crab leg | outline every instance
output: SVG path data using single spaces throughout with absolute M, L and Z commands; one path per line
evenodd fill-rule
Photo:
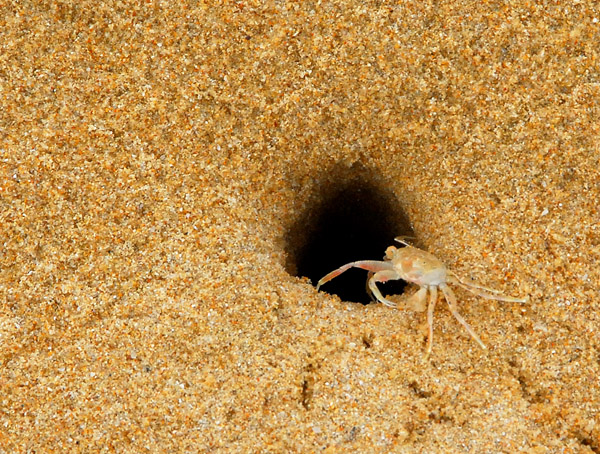
M 454 274 L 449 276 L 448 282 L 455 284 L 472 293 L 485 298 L 490 299 L 508 302 L 518 302 L 523 303 L 527 301 L 527 298 L 518 298 L 502 295 L 500 291 L 481 286 L 477 284 L 473 284 L 465 282 L 458 277 Z
M 317 292 L 320 287 L 327 282 L 338 276 L 349 269 L 353 267 L 364 269 L 373 272 L 377 272 L 387 270 L 393 270 L 393 265 L 389 262 L 369 260 L 362 261 L 358 261 L 349 263 L 331 272 L 318 281 L 317 286 Z
M 425 305 L 427 293 L 427 287 L 423 286 L 413 295 L 407 300 L 407 305 L 414 311 L 419 312 L 423 312 L 425 309 Z
M 396 307 L 396 304 L 384 298 L 377 286 L 375 282 L 385 282 L 391 280 L 399 279 L 399 275 L 392 269 L 387 269 L 375 273 L 368 281 L 368 286 L 372 293 L 378 301 L 385 305 L 389 307 Z
M 371 300 L 371 302 L 375 302 L 377 301 L 372 291 L 371 291 L 369 282 L 371 278 L 375 273 L 373 272 L 369 272 L 367 276 L 367 279 L 365 283 L 366 287 L 365 289 Z
M 451 289 L 444 283 L 443 283 L 438 286 L 442 291 L 449 306 L 449 308 L 454 317 L 458 320 L 469 333 L 474 340 L 484 349 L 486 349 L 485 345 L 474 331 L 470 326 L 458 312 L 457 307 L 457 302 L 456 297 Z
M 490 288 L 477 284 L 473 282 L 467 282 L 465 278 L 461 278 L 456 274 L 454 272 L 448 271 L 448 274 L 454 279 L 449 279 L 449 281 L 457 284 L 458 285 L 462 285 L 492 293 L 500 294 L 501 291 Z
M 426 353 L 425 358 L 426 359 L 428 358 L 432 350 L 433 338 L 433 316 L 434 310 L 438 295 L 436 286 L 429 287 L 430 292 L 430 296 L 427 315 L 429 333 L 428 334 L 428 344 Z

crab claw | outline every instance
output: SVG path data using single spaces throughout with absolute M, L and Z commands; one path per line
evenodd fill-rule
M 389 307 L 396 307 L 396 304 L 386 299 L 381 293 L 376 284 L 378 282 L 385 282 L 389 280 L 400 279 L 391 262 L 387 261 L 381 261 L 364 260 L 349 263 L 331 272 L 318 281 L 317 286 L 317 292 L 321 286 L 351 268 L 359 268 L 368 270 L 370 275 L 367 282 L 368 288 L 374 297 L 383 304 Z
M 367 260 L 362 261 L 358 261 L 349 263 L 329 273 L 317 282 L 317 292 L 320 287 L 329 281 L 338 276 L 349 269 L 354 267 L 364 269 L 376 273 L 380 271 L 389 270 L 393 270 L 393 266 L 390 262 Z

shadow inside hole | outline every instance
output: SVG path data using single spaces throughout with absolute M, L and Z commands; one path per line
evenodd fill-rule
M 398 236 L 415 236 L 408 220 L 394 194 L 380 181 L 361 166 L 335 170 L 317 190 L 307 210 L 290 229 L 286 239 L 288 255 L 287 269 L 290 274 L 308 277 L 314 285 L 326 274 L 347 263 L 359 260 L 383 260 L 386 248 L 391 245 L 401 246 L 393 240 Z M 342 300 L 366 304 L 372 302 L 366 288 L 367 270 L 352 268 L 320 287 L 322 291 L 339 296 Z M 400 280 L 377 284 L 385 295 L 401 294 L 406 284 Z

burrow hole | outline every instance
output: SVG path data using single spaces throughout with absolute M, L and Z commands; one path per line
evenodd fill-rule
M 382 178 L 360 165 L 339 166 L 329 173 L 318 183 L 305 211 L 290 229 L 286 238 L 288 257 L 286 265 L 288 273 L 296 276 L 309 278 L 314 285 L 327 273 L 349 262 L 360 260 L 382 260 L 388 246 L 395 244 L 394 238 L 398 236 L 415 236 L 408 219 L 395 195 L 385 184 Z M 367 304 L 372 302 L 366 290 L 367 270 L 352 268 L 324 285 L 322 291 L 337 295 L 345 301 Z M 392 281 L 379 285 L 384 295 L 401 294 L 406 284 L 402 281 Z

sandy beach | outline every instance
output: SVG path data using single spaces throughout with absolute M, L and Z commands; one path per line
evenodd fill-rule
M 101 452 L 136 453 L 600 453 L 600 8 L 596 2 L 337 1 L 321 2 L 84 2 L 8 2 L 0 5 L 0 453 Z M 454 286 L 460 312 L 489 349 L 481 350 L 440 299 L 435 312 L 433 352 L 426 361 L 427 313 L 411 310 L 408 300 L 418 287 L 379 285 L 399 308 L 367 303 L 366 270 L 354 270 L 317 290 L 319 276 L 352 260 L 381 260 L 395 236 L 406 235 L 462 277 L 529 302 L 523 304 L 488 300 Z

